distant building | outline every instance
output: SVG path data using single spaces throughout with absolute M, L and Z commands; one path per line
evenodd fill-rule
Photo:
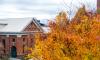
M 97 0 L 97 13 L 100 13 L 100 0 Z
M 100 0 L 97 0 L 97 8 L 100 8 Z
M 42 33 L 43 31 L 39 23 L 38 21 L 37 23 L 37 20 L 33 18 L 10 18 L 6 19 L 0 19 L 0 44 L 1 42 L 4 48 L 3 51 L 4 54 L 10 54 L 10 56 L 14 57 L 27 54 L 28 53 L 27 49 L 33 47 L 34 45 L 34 40 L 35 42 L 34 37 L 35 33 L 40 32 Z

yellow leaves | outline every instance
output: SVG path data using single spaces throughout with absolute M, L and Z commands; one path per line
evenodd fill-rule
M 36 38 L 35 47 L 32 51 L 32 54 L 28 55 L 32 57 L 32 56 L 36 58 L 42 58 L 42 60 L 89 60 L 94 59 L 99 60 L 100 52 L 100 21 L 99 23 L 97 17 L 93 18 L 93 19 L 89 16 L 87 16 L 85 11 L 84 6 L 83 8 L 79 10 L 79 11 L 76 15 L 74 19 L 77 20 L 77 23 L 73 24 L 74 23 L 65 23 L 68 22 L 67 19 L 66 14 L 63 12 L 60 13 L 56 18 L 56 22 L 51 22 L 50 26 L 51 30 L 51 33 L 48 34 L 46 39 L 43 39 L 41 36 L 41 34 L 36 35 Z M 75 22 L 74 20 L 73 22 Z
M 65 56 L 65 58 L 64 56 L 62 60 L 72 60 L 70 58 Z

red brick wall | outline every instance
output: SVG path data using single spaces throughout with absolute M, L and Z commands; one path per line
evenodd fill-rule
M 26 54 L 26 51 L 28 51 L 23 48 L 26 47 L 28 48 L 26 49 L 33 47 L 34 47 L 34 42 L 35 42 L 34 38 L 34 34 L 33 33 L 31 34 L 19 36 L 15 35 L 5 36 L 7 35 L 3 36 L 0 35 L 0 39 L 2 42 L 2 39 L 5 39 L 6 42 L 5 45 L 6 43 L 5 52 L 6 50 L 5 54 L 10 54 L 11 48 L 13 46 L 12 41 L 13 43 L 13 39 L 15 39 L 15 46 L 17 49 L 17 55 L 22 55 Z M 39 32 L 40 30 L 32 21 L 24 30 L 24 32 L 28 32 L 37 31 Z
M 5 34 L 5 36 L 1 36 L 0 34 L 0 43 L 4 38 L 6 43 L 4 44 L 6 45 L 5 50 L 6 51 L 5 54 L 10 54 L 11 48 L 13 46 L 12 42 L 14 38 L 15 40 L 15 45 L 17 49 L 17 55 L 24 55 L 26 52 L 25 48 L 24 50 L 24 45 L 29 47 L 26 48 L 31 48 L 32 46 L 33 45 L 34 45 L 31 40 L 35 40 L 34 39 L 34 36 L 32 35 L 24 35 L 20 37 L 19 37 L 16 35 L 10 35 L 8 38 Z M 35 41 L 33 41 L 33 42 L 34 42 Z

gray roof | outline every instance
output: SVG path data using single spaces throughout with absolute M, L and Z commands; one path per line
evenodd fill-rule
M 41 29 L 42 32 L 42 29 L 39 24 L 36 20 L 37 19 L 29 18 L 9 18 L 7 19 L 0 19 L 0 32 L 22 32 L 26 27 L 27 26 L 31 23 L 29 22 L 33 22 L 32 21 L 36 24 L 37 27 Z

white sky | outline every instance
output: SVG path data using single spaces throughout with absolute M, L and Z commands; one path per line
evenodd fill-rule
M 0 18 L 13 18 L 28 17 L 36 17 L 38 19 L 47 19 L 54 18 L 58 12 L 62 11 L 63 10 L 67 10 L 65 11 L 69 10 L 68 11 L 71 9 L 66 6 L 72 6 L 72 4 L 73 4 L 74 12 L 70 15 L 73 15 L 76 10 L 75 6 L 76 8 L 76 6 L 79 7 L 81 3 L 84 3 L 89 9 L 96 10 L 96 0 L 0 0 Z M 73 1 L 72 3 L 71 5 L 71 1 Z

